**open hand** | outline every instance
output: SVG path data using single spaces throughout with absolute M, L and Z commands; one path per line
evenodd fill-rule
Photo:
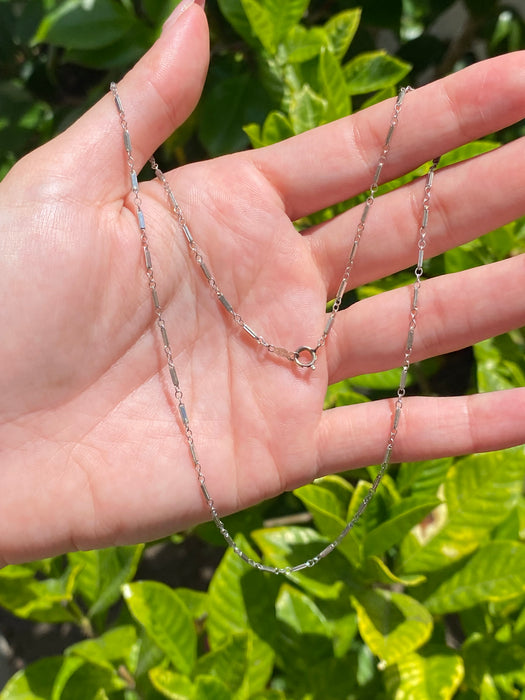
M 5 562 L 22 561 L 67 551 L 154 539 L 209 517 L 181 428 L 148 287 L 118 115 L 110 93 L 66 132 L 22 160 L 0 184 L 2 339 L 0 347 L 0 484 L 2 520 L 0 558 Z M 381 462 L 391 424 L 393 400 L 322 411 L 327 385 L 350 376 L 396 367 L 403 362 L 411 290 L 400 289 L 365 300 L 340 313 L 313 372 L 271 355 L 244 333 L 220 305 L 195 264 L 158 183 L 148 181 L 140 189 L 161 304 L 198 451 L 210 492 L 221 515 L 239 509 L 330 472 Z M 356 209 L 300 235 L 291 222 L 368 189 L 387 131 L 393 103 L 389 101 L 277 145 L 183 167 L 166 175 L 224 294 L 253 329 L 273 343 L 291 349 L 316 343 L 324 328 L 326 302 L 336 294 L 361 211 Z M 525 55 L 516 53 L 485 62 L 411 93 L 406 99 L 382 180 L 396 178 L 435 156 L 525 117 Z M 119 84 L 138 169 L 194 108 L 206 74 L 208 38 L 204 12 L 195 4 L 169 25 L 153 48 Z M 422 283 L 414 361 L 466 346 L 525 324 L 522 289 L 524 256 Z M 427 257 L 468 241 L 525 213 L 525 143 L 521 139 L 477 159 L 441 170 L 435 178 Z M 507 447 L 525 441 L 525 388 L 479 396 L 406 399 L 393 460 L 414 460 Z M 423 182 L 418 181 L 377 199 L 367 221 L 350 286 L 360 285 L 415 264 Z

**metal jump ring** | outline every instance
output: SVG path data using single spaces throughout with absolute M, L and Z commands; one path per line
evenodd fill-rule
M 311 368 L 313 371 L 315 368 L 315 363 L 317 359 L 317 355 L 316 350 L 308 346 L 300 346 L 293 354 L 293 358 L 295 362 L 299 367 L 304 368 Z M 308 361 L 304 361 L 300 358 L 302 353 L 307 353 L 310 355 L 310 359 Z

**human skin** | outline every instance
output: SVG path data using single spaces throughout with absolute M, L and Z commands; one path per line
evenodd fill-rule
M 68 551 L 150 540 L 187 527 L 209 517 L 180 424 L 148 288 L 118 115 L 110 93 L 65 132 L 20 161 L 0 184 L 0 281 L 2 342 L 0 346 L 0 488 L 1 498 L 0 563 L 20 562 Z M 397 289 L 363 301 L 340 313 L 313 373 L 270 355 L 235 326 L 195 267 L 158 183 L 149 181 L 140 189 L 159 294 L 177 368 L 208 487 L 220 514 L 232 512 L 328 473 L 382 461 L 393 413 L 394 399 L 322 411 L 327 385 L 348 377 L 402 365 L 410 304 L 410 288 Z M 372 180 L 394 106 L 391 100 L 273 146 L 185 166 L 166 175 L 223 290 L 248 324 L 274 343 L 291 348 L 315 344 L 324 327 L 326 301 L 335 295 L 361 212 L 357 208 L 311 230 L 298 234 L 292 221 L 366 190 Z M 393 179 L 437 155 L 525 118 L 525 54 L 513 53 L 484 62 L 412 92 L 406 98 L 382 179 Z M 137 170 L 194 108 L 203 86 L 208 60 L 208 36 L 204 12 L 197 2 L 167 26 L 158 41 L 118 85 L 133 143 Z M 413 361 L 452 351 L 525 324 L 522 284 L 525 258 L 518 255 L 505 261 L 423 282 Z M 426 257 L 430 257 L 494 229 L 525 213 L 525 142 L 521 139 L 473 160 L 440 170 L 434 181 Z M 525 389 L 462 397 L 406 397 L 393 458 L 398 461 L 426 459 L 508 447 L 525 442 Z M 350 286 L 360 285 L 415 264 L 423 182 L 419 180 L 377 199 L 368 218 Z

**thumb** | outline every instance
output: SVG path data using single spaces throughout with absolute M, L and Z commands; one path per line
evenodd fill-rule
M 205 0 L 182 0 L 165 24 L 161 35 L 151 48 L 120 82 L 118 87 L 133 145 L 133 154 L 137 171 L 141 168 L 155 150 L 194 110 L 203 88 L 209 61 L 209 40 L 206 18 L 202 8 Z M 128 189 L 129 174 L 122 143 L 122 133 L 116 108 L 108 87 L 108 94 L 55 140 L 55 165 L 58 150 L 64 155 L 62 171 L 74 168 L 76 180 L 81 176 L 89 187 L 90 199 L 108 198 L 108 179 L 100 175 L 103 171 L 112 171 L 112 177 L 120 196 L 123 185 Z M 78 171 L 78 158 L 84 163 L 81 175 Z

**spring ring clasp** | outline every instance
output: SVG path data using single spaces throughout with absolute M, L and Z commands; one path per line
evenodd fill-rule
M 293 354 L 293 358 L 295 362 L 299 367 L 304 368 L 310 368 L 315 371 L 315 364 L 317 359 L 317 355 L 316 350 L 308 346 L 300 346 Z M 302 357 L 303 354 L 308 354 L 310 358 L 306 360 Z

